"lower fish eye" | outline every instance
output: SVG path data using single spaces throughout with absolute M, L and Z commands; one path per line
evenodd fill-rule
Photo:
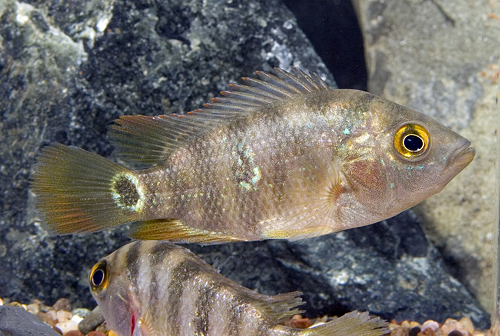
M 99 269 L 94 272 L 91 279 L 93 287 L 94 286 L 99 286 L 103 283 L 104 279 L 104 273 L 103 271 Z
M 421 159 L 426 152 L 427 154 L 430 143 L 430 136 L 427 130 L 423 127 L 417 124 L 405 124 L 398 129 L 394 136 L 394 147 L 398 153 L 406 159 L 412 160 Z
M 410 151 L 415 152 L 419 151 L 420 150 L 424 147 L 424 140 L 419 136 L 415 134 L 409 134 L 404 137 L 403 143 L 404 147 Z
M 100 291 L 106 288 L 108 280 L 106 266 L 106 261 L 101 261 L 94 266 L 91 271 L 89 280 L 91 288 L 94 291 Z

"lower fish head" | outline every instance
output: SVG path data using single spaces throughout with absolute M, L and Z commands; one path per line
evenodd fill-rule
M 98 304 L 109 328 L 121 336 L 140 336 L 140 330 L 136 326 L 138 321 L 135 317 L 133 302 L 129 287 L 129 283 L 124 274 L 118 274 L 112 269 L 108 260 L 104 259 L 96 264 L 91 271 L 89 278 L 89 282 L 92 295 Z

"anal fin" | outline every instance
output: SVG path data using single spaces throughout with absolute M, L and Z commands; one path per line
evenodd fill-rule
M 192 243 L 213 244 L 240 241 L 244 241 L 242 239 L 223 233 L 193 228 L 186 225 L 179 220 L 173 219 L 157 219 L 155 220 L 133 222 L 129 236 L 134 239 L 147 240 L 166 240 L 179 243 Z
M 262 239 L 281 239 L 296 240 L 308 238 L 315 237 L 331 233 L 335 231 L 331 227 L 323 226 L 318 226 L 314 227 L 294 230 L 271 230 L 265 231 L 262 235 Z

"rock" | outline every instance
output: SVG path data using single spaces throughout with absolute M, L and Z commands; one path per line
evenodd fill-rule
M 68 331 L 65 335 L 64 333 L 64 336 L 86 336 L 78 330 L 72 330 Z
M 71 320 L 67 320 L 67 321 L 60 322 L 56 324 L 54 328 L 59 331 L 60 331 L 62 335 L 66 335 L 69 332 L 74 330 L 78 330 L 78 323 L 75 323 L 77 322 Z
M 56 313 L 56 317 L 58 322 L 65 322 L 71 320 L 72 316 L 72 315 L 70 312 L 66 311 L 57 311 Z
M 107 334 L 102 333 L 104 332 L 98 331 L 92 331 L 87 335 L 90 336 L 104 336 Z M 111 335 L 112 332 L 111 331 L 108 335 L 108 336 Z
M 58 312 L 60 311 L 71 312 L 71 305 L 70 301 L 66 298 L 61 298 L 56 301 L 56 302 L 52 307 L 52 309 Z
M 41 321 L 34 315 L 28 312 L 22 308 L 10 306 L 0 306 L 0 336 L 24 336 L 28 335 L 39 336 L 61 336 L 49 326 Z
M 354 4 L 358 11 L 360 24 L 364 37 L 369 75 L 369 91 L 430 115 L 468 138 L 476 149 L 476 156 L 473 162 L 440 193 L 426 201 L 416 209 L 428 234 L 443 254 L 453 275 L 463 282 L 478 298 L 483 306 L 492 311 L 493 307 L 496 255 L 491 252 L 497 250 L 495 234 L 498 224 L 495 218 L 498 208 L 495 180 L 497 180 L 495 165 L 498 156 L 493 149 L 498 125 L 498 87 L 500 31 L 500 7 L 497 2 L 486 0 L 473 1 L 463 0 L 452 1 L 442 0 L 423 1 L 399 0 L 355 0 Z
M 54 318 L 52 314 L 47 312 L 39 312 L 39 313 L 35 315 L 42 321 L 47 324 L 53 327 L 57 323 Z
M 29 174 L 40 147 L 55 141 L 77 146 L 113 158 L 105 133 L 112 120 L 124 114 L 164 114 L 187 111 L 199 106 L 239 77 L 258 69 L 269 70 L 276 65 L 286 69 L 293 65 L 316 72 L 334 86 L 333 80 L 287 9 L 277 0 L 240 1 L 234 0 L 168 0 L 154 2 L 125 0 L 110 0 L 98 2 L 66 0 L 45 2 L 35 5 L 8 0 L 0 8 L 0 40 L 2 44 L 0 63 L 0 110 L 5 111 L 0 118 L 0 127 L 4 140 L 0 144 L 0 183 L 3 193 L 0 203 L 0 255 L 6 266 L 0 276 L 0 296 L 26 302 L 35 297 L 45 302 L 53 302 L 60 297 L 67 297 L 74 306 L 92 307 L 94 303 L 87 288 L 88 272 L 95 262 L 127 242 L 123 228 L 80 236 L 49 237 L 33 205 L 33 196 L 28 190 Z M 487 316 L 462 286 L 445 272 L 439 255 L 428 242 L 410 211 L 397 218 L 369 227 L 296 243 L 280 241 L 234 244 L 206 247 L 190 246 L 225 275 L 246 286 L 267 294 L 303 290 L 309 317 L 321 314 L 339 315 L 352 310 L 370 310 L 387 318 L 427 320 L 468 315 L 479 327 L 488 325 Z M 93 329 L 83 329 L 89 316 L 78 325 L 83 334 Z
M 91 311 L 85 308 L 76 308 L 71 312 L 73 316 L 73 317 L 77 316 L 83 319 L 91 313 Z
M 99 307 L 97 307 L 78 324 L 78 328 L 83 334 L 87 334 L 92 331 L 95 330 L 97 326 L 98 326 L 104 322 L 104 318 Z

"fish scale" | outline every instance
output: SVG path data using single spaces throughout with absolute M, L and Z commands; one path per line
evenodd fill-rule
M 32 186 L 37 198 L 37 205 L 50 229 L 59 234 L 91 232 L 133 221 L 130 236 L 139 239 L 161 239 L 181 242 L 220 243 L 232 241 L 250 241 L 275 238 L 300 239 L 371 224 L 392 217 L 436 193 L 473 160 L 474 152 L 469 141 L 427 116 L 366 92 L 330 89 L 315 73 L 306 74 L 294 68 L 291 73 L 276 68 L 276 76 L 263 72 L 255 72 L 259 78 L 243 78 L 244 85 L 230 84 L 231 91 L 224 91 L 203 108 L 183 115 L 137 116 L 121 116 L 111 128 L 110 137 L 121 159 L 147 167 L 139 170 L 131 170 L 91 153 L 56 143 L 43 149 L 34 170 Z

